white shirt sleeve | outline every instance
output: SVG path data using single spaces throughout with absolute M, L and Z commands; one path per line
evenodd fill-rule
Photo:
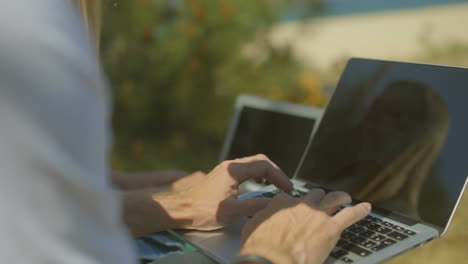
M 0 0 L 0 236 L 0 263 L 72 263 L 89 264 L 93 263 L 131 264 L 136 260 L 129 236 L 122 222 L 119 197 L 107 178 L 108 172 L 107 163 L 110 138 L 109 107 L 108 91 L 92 48 L 78 16 L 68 0 Z

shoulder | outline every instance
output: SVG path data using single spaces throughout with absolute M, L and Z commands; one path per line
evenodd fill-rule
M 109 100 L 109 93 L 95 50 L 90 41 L 77 11 L 72 4 L 72 1 L 58 0 L 17 0 L 13 1 L 2 1 L 0 11 L 0 67 L 4 76 L 11 77 L 19 74 L 12 74 L 20 72 L 23 77 L 32 79 L 38 76 L 48 76 L 53 74 L 52 69 L 58 74 L 63 73 L 71 73 L 83 83 L 82 88 L 96 94 L 108 104 Z M 73 88 L 73 86 L 61 87 L 62 91 Z

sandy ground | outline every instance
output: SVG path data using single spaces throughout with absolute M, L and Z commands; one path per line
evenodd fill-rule
M 414 57 L 429 45 L 442 45 L 446 43 L 468 43 L 468 3 L 413 9 L 331 17 L 319 18 L 300 24 L 296 22 L 284 23 L 274 27 L 271 34 L 272 42 L 278 45 L 291 45 L 295 54 L 307 64 L 311 64 L 323 69 L 331 65 L 336 61 L 352 56 L 402 60 Z
M 457 211 L 449 230 L 446 235 L 428 244 L 421 248 L 415 249 L 388 262 L 390 264 L 404 264 L 423 263 L 427 264 L 438 263 L 468 263 L 468 194 L 465 194 L 460 203 Z

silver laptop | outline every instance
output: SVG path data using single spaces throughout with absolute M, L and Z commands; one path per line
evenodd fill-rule
M 468 69 L 443 66 L 361 59 L 350 59 L 332 98 L 302 157 L 293 181 L 296 189 L 291 195 L 300 197 L 310 189 L 319 187 L 327 190 L 344 190 L 351 194 L 356 203 L 360 201 L 370 201 L 374 206 L 369 216 L 347 229 L 325 263 L 376 263 L 381 262 L 423 245 L 446 233 L 468 180 L 468 119 L 466 115 L 468 111 Z M 241 229 L 247 218 L 231 226 L 214 232 L 176 232 L 189 241 L 219 263 L 230 263 L 239 250 Z M 274 186 L 268 186 L 259 191 L 245 194 L 240 199 L 261 195 L 271 198 L 278 192 Z
M 320 119 L 323 115 L 324 109 L 310 106 L 269 99 L 252 95 L 243 94 L 237 97 L 237 98 L 231 119 L 219 157 L 219 162 L 253 155 L 262 153 L 266 155 L 281 167 L 285 174 L 292 178 L 296 170 L 304 152 L 315 124 L 319 123 Z M 248 181 L 240 186 L 242 193 L 250 191 L 255 191 L 266 186 L 265 185 L 257 184 L 253 181 Z

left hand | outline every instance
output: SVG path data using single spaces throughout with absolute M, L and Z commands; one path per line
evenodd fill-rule
M 207 174 L 199 172 L 180 179 L 173 184 L 173 191 L 162 192 L 149 188 L 122 192 L 124 220 L 131 232 L 136 237 L 169 229 L 186 229 L 213 230 L 226 226 L 244 216 L 251 216 L 266 207 L 271 198 L 251 198 L 243 201 L 237 199 L 239 185 L 249 179 L 260 180 L 265 179 L 285 191 L 292 191 L 293 185 L 289 179 L 278 167 L 264 155 L 260 155 L 223 162 Z
M 198 183 L 176 194 L 181 200 L 185 202 L 190 214 L 191 221 L 183 224 L 178 228 L 205 230 L 213 230 L 226 226 L 244 216 L 251 216 L 266 207 L 271 198 L 252 198 L 245 200 L 237 200 L 239 184 L 249 179 L 260 180 L 266 179 L 284 191 L 291 191 L 293 187 L 292 183 L 286 175 L 280 170 L 278 166 L 268 159 L 265 155 L 260 154 L 255 156 L 223 162 L 215 168 Z

